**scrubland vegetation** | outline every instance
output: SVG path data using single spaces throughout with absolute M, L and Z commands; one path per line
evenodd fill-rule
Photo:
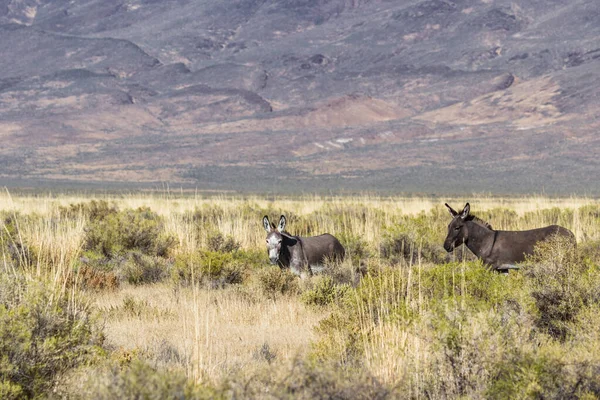
M 91 398 L 95 399 L 244 398 L 278 399 L 347 398 L 497 398 L 592 399 L 600 396 L 600 202 L 592 199 L 502 198 L 437 199 L 360 197 L 279 199 L 148 195 L 79 197 L 71 196 L 13 196 L 0 194 L 0 398 Z M 441 248 L 450 217 L 443 205 L 445 200 L 460 208 L 468 199 L 473 213 L 498 229 L 525 229 L 557 223 L 574 231 L 579 244 L 575 252 L 558 239 L 542 244 L 520 270 L 504 275 L 489 271 L 462 248 L 449 255 Z M 349 255 L 343 263 L 327 265 L 325 273 L 303 280 L 268 264 L 261 219 L 266 214 L 273 218 L 285 213 L 291 234 L 308 235 L 330 232 L 338 237 Z

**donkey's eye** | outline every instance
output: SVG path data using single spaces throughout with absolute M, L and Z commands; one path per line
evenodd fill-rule
M 458 227 L 453 228 L 457 231 L 461 229 L 460 225 L 459 227 Z
M 278 244 L 281 244 L 282 242 L 282 240 L 280 240 L 279 239 Z
M 266 240 L 267 245 L 269 242 L 269 240 Z

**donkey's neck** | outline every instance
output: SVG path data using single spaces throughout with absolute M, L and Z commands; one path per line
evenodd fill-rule
M 486 227 L 485 227 L 478 223 L 473 221 L 468 221 L 466 224 L 468 231 L 468 236 L 465 245 L 479 258 L 483 258 L 485 260 L 490 254 L 494 244 L 495 235 L 495 231 Z
M 297 243 L 297 239 L 286 232 L 281 233 L 283 240 L 279 258 L 280 267 L 287 268 L 290 266 L 292 249 Z
M 284 245 L 281 248 L 279 257 L 279 261 L 280 267 L 284 268 L 288 268 L 290 265 L 291 255 L 288 246 Z

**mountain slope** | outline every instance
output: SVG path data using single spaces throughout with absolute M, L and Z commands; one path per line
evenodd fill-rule
M 600 185 L 594 175 L 598 172 L 600 92 L 600 3 L 590 0 L 572 2 L 546 1 L 413 0 L 400 2 L 347 0 L 131 0 L 39 1 L 27 0 L 0 0 L 0 165 L 0 180 L 9 185 L 47 185 L 77 183 L 85 185 L 154 185 L 161 182 L 198 188 L 270 191 L 308 191 L 357 190 L 443 192 L 461 193 L 465 191 L 574 193 L 600 194 Z

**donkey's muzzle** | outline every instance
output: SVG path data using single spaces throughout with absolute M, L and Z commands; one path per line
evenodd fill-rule
M 444 243 L 444 249 L 448 252 L 452 252 L 454 250 L 454 246 L 453 243 Z
M 278 261 L 278 258 L 270 258 L 270 264 L 272 265 L 276 265 Z

